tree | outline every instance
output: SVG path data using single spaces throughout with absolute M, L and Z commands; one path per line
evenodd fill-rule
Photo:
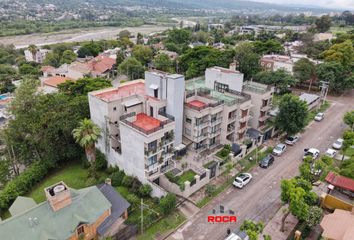
M 62 56 L 60 60 L 60 64 L 69 64 L 76 60 L 77 56 L 72 50 L 65 50 L 62 55 Z
M 263 55 L 264 54 L 271 54 L 282 53 L 284 52 L 284 48 L 280 42 L 276 40 L 272 39 L 271 39 L 264 42 L 262 41 L 257 41 L 253 42 L 254 48 L 256 53 Z
M 261 83 L 269 85 L 274 85 L 281 94 L 288 92 L 289 87 L 293 86 L 295 85 L 297 81 L 296 80 L 290 73 L 283 69 L 280 69 L 273 72 L 271 71 L 263 71 L 258 73 L 254 76 L 254 80 Z
M 75 140 L 81 147 L 85 148 L 86 157 L 89 162 L 94 162 L 96 158 L 96 154 L 95 143 L 97 143 L 98 139 L 101 135 L 101 131 L 99 127 L 91 120 L 85 118 L 81 121 L 80 122 L 78 127 L 73 130 L 73 136 Z
M 285 132 L 289 135 L 293 135 L 301 131 L 305 128 L 306 124 L 306 120 L 308 116 L 308 109 L 307 105 L 305 101 L 301 101 L 298 96 L 296 96 L 289 94 L 285 94 L 281 99 L 279 106 L 279 112 L 275 119 L 275 124 L 281 131 Z
M 235 49 L 235 59 L 239 64 L 239 68 L 238 70 L 242 73 L 243 73 L 246 80 L 250 80 L 253 76 L 261 70 L 260 61 L 260 55 L 255 52 L 254 47 L 251 43 L 240 43 Z
M 163 53 L 156 56 L 153 62 L 154 63 L 154 67 L 159 70 L 167 72 L 173 72 L 172 63 L 168 55 Z
M 240 228 L 241 231 L 245 231 L 249 237 L 250 240 L 258 240 L 258 235 L 261 234 L 264 228 L 264 224 L 262 222 L 256 223 L 250 220 L 245 220 L 242 224 Z
M 346 67 L 351 65 L 354 61 L 354 52 L 353 43 L 351 40 L 347 40 L 341 43 L 335 44 L 328 49 L 329 50 L 324 51 L 322 55 L 326 61 L 335 61 L 340 63 L 344 66 Z
M 349 70 L 349 73 L 344 66 L 340 63 L 338 62 L 332 61 L 330 62 L 325 62 L 317 66 L 316 73 L 319 80 L 322 81 L 329 82 L 329 87 L 331 91 L 338 92 L 344 91 L 344 90 L 352 88 L 354 85 L 354 79 Z
M 116 66 L 118 66 L 124 61 L 125 57 L 124 52 L 123 51 L 119 51 L 117 54 L 116 61 Z
M 143 36 L 140 32 L 138 33 L 137 34 L 137 44 L 144 44 L 144 41 Z
M 92 91 L 94 91 L 106 88 L 113 86 L 112 85 L 110 81 L 104 78 L 94 78 L 87 77 L 74 81 L 67 81 L 58 85 L 59 92 L 67 95 L 73 97 L 79 97 L 83 96 L 87 98 L 87 94 Z
M 288 215 L 291 213 L 295 216 L 300 220 L 304 220 L 307 218 L 310 206 L 314 205 L 317 199 L 317 195 L 312 191 L 312 186 L 309 182 L 304 180 L 300 178 L 298 179 L 295 178 L 287 180 L 287 179 L 281 181 L 281 199 L 284 204 L 288 204 L 288 208 L 284 211 L 284 215 L 282 218 L 282 223 L 280 231 L 284 232 L 285 225 L 285 221 Z
M 321 33 L 325 32 L 329 30 L 331 26 L 331 20 L 330 16 L 326 15 L 325 15 L 323 16 L 322 16 L 315 21 L 316 29 Z
M 139 78 L 143 77 L 144 71 L 145 71 L 143 65 L 138 60 L 133 57 L 128 57 L 130 58 L 126 58 L 118 67 L 118 69 L 121 74 L 125 74 L 130 80 Z
M 306 80 L 310 80 L 312 81 L 316 76 L 316 68 L 313 62 L 306 58 L 302 58 L 296 62 L 295 63 L 293 67 L 293 69 L 294 77 L 300 81 L 301 82 L 308 81 Z
M 86 56 L 91 56 L 95 57 L 103 50 L 102 48 L 97 42 L 91 41 L 91 42 L 83 44 L 78 51 L 78 57 L 83 58 L 88 57 Z
M 119 32 L 118 35 L 119 39 L 128 38 L 129 39 L 131 35 L 131 33 L 127 30 L 123 30 Z
M 31 53 L 32 55 L 33 61 L 36 61 L 36 56 L 38 49 L 36 45 L 32 44 L 31 43 L 28 47 L 28 49 Z
M 168 31 L 168 36 L 166 40 L 166 42 L 168 42 L 178 44 L 183 44 L 188 45 L 191 39 L 191 35 L 192 35 L 191 31 L 186 29 L 173 29 Z
M 49 65 L 55 67 L 59 67 L 60 65 L 60 56 L 57 54 L 53 52 L 48 52 L 46 56 L 43 63 L 45 65 Z
M 152 49 L 148 46 L 140 45 L 135 45 L 133 48 L 132 52 L 132 56 L 140 62 L 141 62 L 141 64 L 145 66 L 148 62 L 152 59 L 153 55 Z
M 165 215 L 167 215 L 175 210 L 177 201 L 176 198 L 176 196 L 174 194 L 168 193 L 166 196 L 161 198 L 159 205 L 161 212 Z
M 354 130 L 354 111 L 352 111 L 345 113 L 345 114 L 343 118 L 344 123 L 350 127 L 353 132 Z
M 26 64 L 22 64 L 19 68 L 19 70 L 20 74 L 27 75 L 37 75 L 39 74 L 39 70 L 38 68 L 33 66 L 30 64 L 24 63 Z
M 309 211 L 305 219 L 307 226 L 311 227 L 311 228 L 315 226 L 320 223 L 322 216 L 323 212 L 321 208 L 317 206 L 311 206 L 309 209 Z

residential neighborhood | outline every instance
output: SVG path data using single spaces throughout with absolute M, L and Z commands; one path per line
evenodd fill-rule
M 315 3 L 280 5 L 280 1 L 260 2 L 226 0 L 216 4 L 197 0 L 193 3 L 168 0 L 160 3 L 136 1 L 130 3 L 114 0 L 110 2 L 63 1 L 61 5 L 54 1 L 26 0 L 0 3 L 0 25 L 4 28 L 0 32 L 0 239 L 59 240 L 63 239 L 144 240 L 354 240 L 354 8 L 341 2 L 341 8 Z M 162 31 L 142 30 L 146 26 L 164 27 Z M 28 42 L 19 43 L 22 37 L 28 37 Z M 70 41 L 64 36 L 76 34 Z M 48 41 L 55 35 L 56 41 Z

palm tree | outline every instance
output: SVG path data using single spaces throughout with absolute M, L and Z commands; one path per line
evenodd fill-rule
M 98 139 L 101 135 L 101 130 L 92 120 L 84 118 L 81 122 L 80 120 L 79 126 L 72 131 L 73 136 L 75 140 L 81 147 L 85 148 L 85 150 L 86 156 L 88 161 L 92 163 L 96 160 L 96 153 L 95 144 L 98 140 Z
M 36 56 L 38 49 L 36 45 L 32 44 L 28 46 L 28 50 L 32 53 L 33 60 L 35 63 L 36 59 Z

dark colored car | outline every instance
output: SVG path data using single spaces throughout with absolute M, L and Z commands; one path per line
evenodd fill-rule
M 259 166 L 263 168 L 267 168 L 271 165 L 272 165 L 274 161 L 274 157 L 270 154 L 267 155 L 267 156 L 263 158 L 259 164 Z

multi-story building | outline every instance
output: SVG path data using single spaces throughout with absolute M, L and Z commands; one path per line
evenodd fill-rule
M 261 59 L 261 64 L 262 68 L 268 70 L 272 71 L 276 71 L 282 69 L 287 71 L 292 74 L 293 74 L 293 67 L 295 62 L 291 57 L 282 55 L 264 55 Z
M 184 143 L 192 146 L 191 149 L 198 151 L 212 148 L 220 144 L 229 144 L 235 142 L 240 142 L 244 139 L 247 128 L 247 123 L 250 118 L 251 99 L 249 95 L 241 92 L 243 83 L 243 75 L 236 70 L 217 67 L 206 69 L 205 79 L 195 79 L 186 82 L 186 89 L 184 113 Z
M 260 131 L 264 130 L 266 126 L 266 120 L 270 118 L 269 112 L 272 108 L 272 104 L 273 88 L 269 86 L 260 83 L 254 82 L 249 81 L 244 84 L 243 88 L 243 92 L 249 94 L 251 97 L 252 106 L 251 111 L 252 118 L 249 122 L 249 126 Z
M 141 80 L 132 81 L 122 85 L 117 88 L 110 88 L 89 93 L 89 101 L 91 118 L 103 131 L 103 136 L 98 141 L 96 147 L 105 154 L 110 165 L 117 165 L 128 174 L 135 176 L 142 182 L 151 184 L 153 188 L 153 195 L 158 196 L 164 195 L 164 191 L 152 182 L 158 181 L 158 177 L 174 166 L 174 162 L 172 158 L 174 154 L 174 147 L 179 147 L 182 143 L 183 105 L 184 93 L 184 76 L 175 74 L 167 74 L 162 72 L 152 71 L 145 73 L 145 81 Z

